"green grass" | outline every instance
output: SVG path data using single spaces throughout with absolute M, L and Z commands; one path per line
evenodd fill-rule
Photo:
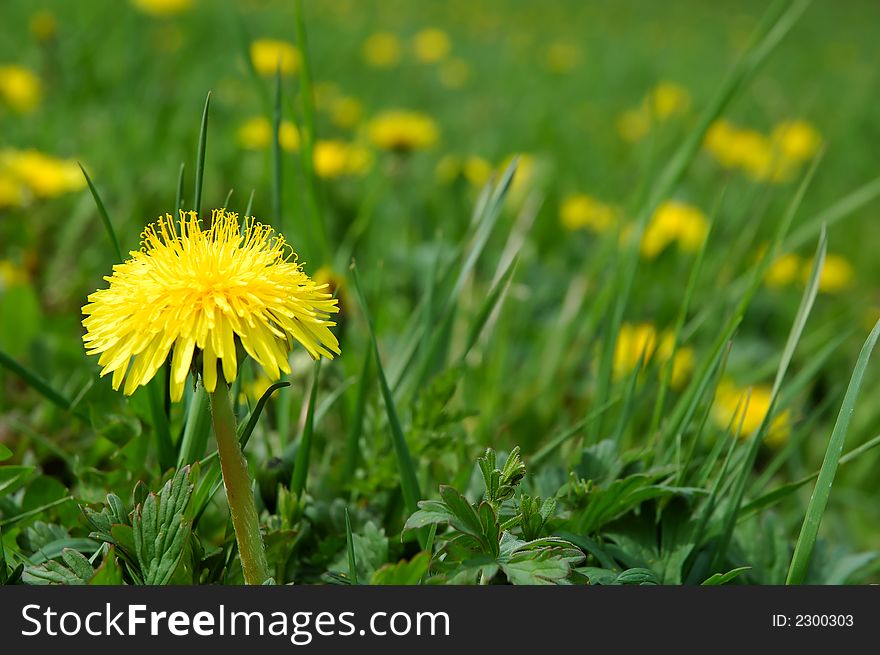
M 392 584 L 832 584 L 880 582 L 877 409 L 867 401 L 880 382 L 868 359 L 877 337 L 876 258 L 866 237 L 878 208 L 875 89 L 873 6 L 750 0 L 730 9 L 699 2 L 519 2 L 409 3 L 404 0 L 212 4 L 160 20 L 105 0 L 45 3 L 59 24 L 55 40 L 39 43 L 28 30 L 33 4 L 15 0 L 0 9 L 8 34 L 0 43 L 0 65 L 19 62 L 38 73 L 44 94 L 32 114 L 18 114 L 0 105 L 0 583 L 236 584 L 242 579 L 203 387 L 189 379 L 182 403 L 170 403 L 167 366 L 130 398 L 114 391 L 82 347 L 81 308 L 159 214 L 225 206 L 281 230 L 309 275 L 329 273 L 341 309 L 335 329 L 343 355 L 317 365 L 294 344 L 290 375 L 269 387 L 256 363 L 246 359 L 230 392 L 254 486 L 269 568 L 277 583 Z M 781 121 L 804 119 L 822 134 L 823 146 L 782 182 L 759 181 L 720 165 L 705 147 L 706 134 L 720 118 L 767 135 Z M 5 150 L 31 148 L 79 163 L 76 191 L 2 205 Z M 369 119 L 392 107 L 420 110 L 436 121 L 441 138 L 426 150 L 389 153 L 369 143 Z M 705 236 L 691 249 L 672 245 L 650 258 L 641 245 L 657 207 L 669 199 L 690 203 L 705 215 Z M 662 80 L 684 86 L 691 103 L 633 144 L 618 134 L 618 120 Z M 579 192 L 616 207 L 619 222 L 605 232 L 566 229 L 559 217 L 568 197 Z M 248 56 L 252 40 L 266 37 L 295 43 L 303 57 L 296 75 L 261 75 Z M 366 147 L 372 164 L 362 173 L 325 178 L 313 155 L 328 139 Z M 363 42 L 378 30 L 399 36 L 402 59 L 388 70 L 365 64 Z M 440 63 L 418 62 L 411 41 L 426 26 L 446 31 L 452 50 Z M 493 171 L 487 181 L 442 173 L 449 157 L 482 157 Z M 766 278 L 778 255 L 798 255 L 797 280 L 775 288 Z M 257 115 L 270 127 L 263 148 L 243 148 L 237 129 Z M 821 283 L 842 256 L 853 268 L 851 284 L 832 292 Z M 628 329 L 650 323 L 656 341 L 630 344 L 629 365 L 620 366 Z M 340 122 L 333 95 L 358 102 L 364 114 L 352 124 Z M 674 374 L 674 356 L 693 353 L 693 368 L 680 382 Z M 299 130 L 299 149 L 286 149 L 280 131 L 287 121 Z M 721 408 L 730 384 L 745 391 L 733 407 Z M 464 65 L 469 76 L 450 86 L 449 68 Z M 164 525 L 175 540 L 152 539 Z

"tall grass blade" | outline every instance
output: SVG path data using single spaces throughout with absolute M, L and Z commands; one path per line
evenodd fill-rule
M 319 359 L 315 363 L 303 430 L 297 451 L 291 481 L 290 489 L 295 493 L 297 498 L 301 498 L 305 489 L 311 457 L 314 426 L 314 418 L 321 362 Z
M 193 206 L 193 210 L 200 215 L 200 211 L 203 183 L 203 178 L 206 150 L 209 109 L 211 97 L 211 92 L 208 92 L 205 102 L 201 121 L 198 144 L 195 174 L 195 182 Z
M 111 221 L 105 206 L 97 190 L 90 177 L 81 163 L 77 163 L 86 181 L 99 213 L 101 220 L 114 248 L 115 254 L 119 262 L 124 261 L 124 256 Z
M 821 521 L 827 505 L 840 459 L 849 425 L 862 384 L 870 356 L 880 335 L 880 321 L 878 321 L 864 343 L 852 375 L 830 438 L 828 445 L 805 516 L 801 531 L 796 544 L 786 580 L 786 584 L 802 584 L 805 580 Z

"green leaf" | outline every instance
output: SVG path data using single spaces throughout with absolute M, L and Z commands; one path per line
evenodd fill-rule
M 725 573 L 716 573 L 711 576 L 702 583 L 703 586 L 709 586 L 722 585 L 726 584 L 737 577 L 742 573 L 746 571 L 751 570 L 752 566 L 743 566 L 731 570 Z
M 395 564 L 387 564 L 375 571 L 369 582 L 373 585 L 418 585 L 429 570 L 432 555 L 426 551 L 421 551 L 409 561 L 401 561 Z
M 190 466 L 179 469 L 172 479 L 167 482 L 158 494 L 150 494 L 141 506 L 136 507 L 132 519 L 134 549 L 142 571 L 144 585 L 160 585 L 168 583 L 175 571 L 189 539 L 191 528 L 191 521 L 186 518 L 186 510 L 194 485 L 190 475 Z
M 102 585 L 120 585 L 124 584 L 122 571 L 117 561 L 115 548 L 110 547 L 105 555 L 102 563 L 95 571 L 88 584 L 93 586 Z
M 12 457 L 13 453 L 8 447 L 1 443 L 0 444 L 0 461 L 3 461 Z
M 33 466 L 13 465 L 0 467 L 0 497 L 11 493 L 17 490 L 24 484 L 35 469 Z

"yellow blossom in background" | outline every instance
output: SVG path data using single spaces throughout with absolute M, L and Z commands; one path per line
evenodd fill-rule
M 4 259 L 0 261 L 0 291 L 16 286 L 28 284 L 30 277 L 26 269 L 9 260 Z
M 252 42 L 250 46 L 250 55 L 253 66 L 257 73 L 264 76 L 270 76 L 275 75 L 280 66 L 281 75 L 292 75 L 298 71 L 301 63 L 300 53 L 296 47 L 289 42 L 273 39 L 259 39 Z
M 764 280 L 766 285 L 772 288 L 780 288 L 788 286 L 799 279 L 802 267 L 802 259 L 796 254 L 789 253 L 777 257 L 770 265 L 765 274 Z
M 777 124 L 772 131 L 770 139 L 778 150 L 782 157 L 788 158 L 798 162 L 806 161 L 812 158 L 818 151 L 821 144 L 821 137 L 816 129 L 806 121 L 800 120 L 788 121 Z
M 838 293 L 848 288 L 853 284 L 855 277 L 855 270 L 849 261 L 841 255 L 827 254 L 820 274 L 818 287 L 820 292 L 832 294 Z M 812 261 L 808 260 L 803 265 L 802 278 L 804 282 L 808 281 L 812 268 Z
M 598 233 L 604 233 L 614 225 L 616 218 L 616 212 L 612 207 L 585 194 L 578 194 L 565 197 L 560 207 L 560 221 L 565 228 L 572 231 L 580 229 L 586 229 Z
M 38 42 L 45 42 L 55 39 L 57 32 L 57 21 L 53 13 L 47 10 L 41 10 L 32 15 L 29 24 L 29 28 L 31 33 Z
M 268 148 L 273 140 L 273 125 L 266 117 L 258 116 L 249 119 L 239 127 L 236 133 L 236 139 L 240 147 L 247 149 L 258 150 Z M 294 124 L 289 121 L 283 121 L 279 127 L 279 143 L 285 151 L 297 151 L 299 147 L 299 134 Z
M 258 402 L 263 395 L 271 386 L 272 382 L 269 378 L 262 374 L 258 374 L 254 379 L 247 382 L 243 385 L 239 397 L 239 403 Z
M 691 101 L 689 92 L 683 86 L 669 82 L 660 82 L 648 94 L 647 101 L 650 105 L 651 115 L 659 121 L 663 121 L 675 115 L 682 114 L 689 109 Z
M 362 175 L 369 171 L 372 164 L 372 154 L 364 147 L 337 140 L 319 140 L 314 144 L 313 159 L 315 173 L 321 178 L 334 178 L 349 175 Z
M 88 354 L 97 354 L 102 376 L 112 373 L 112 387 L 118 390 L 125 379 L 124 393 L 129 395 L 148 382 L 171 356 L 170 389 L 172 401 L 180 401 L 188 373 L 194 366 L 208 392 L 215 392 L 220 374 L 228 384 L 236 380 L 240 347 L 261 366 L 268 380 L 277 380 L 282 372 L 290 373 L 288 354 L 295 340 L 315 359 L 341 353 L 329 317 L 338 311 L 338 302 L 303 271 L 288 243 L 270 227 L 246 218 L 243 233 L 237 215 L 222 209 L 214 210 L 209 229 L 204 229 L 195 212 L 182 212 L 176 223 L 168 213 L 142 232 L 142 249 L 131 252 L 127 261 L 114 267 L 106 288 L 92 293 L 83 309 L 85 333 L 83 338 Z
M 181 13 L 190 9 L 194 4 L 193 0 L 131 0 L 132 4 L 141 11 L 148 14 L 159 17 L 165 17 L 175 15 Z
M 614 378 L 618 380 L 632 372 L 641 363 L 647 363 L 652 357 L 657 346 L 657 332 L 653 325 L 646 323 L 635 324 L 623 323 L 620 327 L 615 345 L 612 370 Z
M 757 181 L 778 183 L 788 181 L 793 178 L 798 166 L 815 154 L 821 143 L 821 138 L 816 130 L 805 121 L 791 121 L 778 124 L 769 137 L 754 129 L 740 128 L 723 119 L 715 122 L 707 132 L 703 146 L 722 166 L 729 169 L 738 168 Z
M 31 112 L 39 105 L 42 94 L 40 79 L 29 69 L 14 64 L 0 66 L 0 100 L 16 112 L 23 113 Z
M 730 428 L 734 435 L 740 428 L 740 421 L 742 425 L 739 436 L 744 439 L 749 437 L 757 430 L 769 411 L 772 388 L 766 385 L 758 385 L 746 389 L 738 387 L 728 380 L 723 380 L 718 386 L 712 410 L 713 420 L 720 429 Z M 787 440 L 791 432 L 790 410 L 784 410 L 772 419 L 765 435 L 765 442 L 772 446 L 780 446 Z
M 448 55 L 451 50 L 451 42 L 448 35 L 444 31 L 434 28 L 428 28 L 420 31 L 413 37 L 413 50 L 415 55 L 418 60 L 424 63 L 436 63 L 442 60 Z
M 439 131 L 436 124 L 432 118 L 420 112 L 403 110 L 389 110 L 374 117 L 367 126 L 368 137 L 372 144 L 381 149 L 403 152 L 427 148 L 435 144 L 439 137 Z
M 614 379 L 619 380 L 631 373 L 639 364 L 646 365 L 653 359 L 658 367 L 658 371 L 661 375 L 671 361 L 670 385 L 674 389 L 681 389 L 693 373 L 695 362 L 695 354 L 693 348 L 680 346 L 673 356 L 674 336 L 669 330 L 659 334 L 651 323 L 641 323 L 637 324 L 623 323 L 617 335 L 612 370 Z
M 346 96 L 338 98 L 332 105 L 331 110 L 331 119 L 336 126 L 345 129 L 350 129 L 356 126 L 363 116 L 363 107 L 358 99 L 351 97 Z
M 653 259 L 669 245 L 674 242 L 685 252 L 693 252 L 699 249 L 702 244 L 708 230 L 708 223 L 702 211 L 694 206 L 678 201 L 666 201 L 657 208 L 644 232 L 641 244 L 641 254 L 648 259 Z
M 467 82 L 470 77 L 470 67 L 466 61 L 458 58 L 452 58 L 442 63 L 438 73 L 441 84 L 450 89 L 458 89 L 463 87 Z
M 399 39 L 395 34 L 387 32 L 378 32 L 373 34 L 364 42 L 362 50 L 364 59 L 368 66 L 375 68 L 388 68 L 396 66 L 399 62 L 401 57 L 401 44 Z
M 440 181 L 445 184 L 450 184 L 462 177 L 475 187 L 483 187 L 491 176 L 493 170 L 490 162 L 478 155 L 469 155 L 463 158 L 454 154 L 446 154 L 439 161 L 435 168 L 435 174 Z
M 580 49 L 575 45 L 568 42 L 558 41 L 552 43 L 548 46 L 544 56 L 544 63 L 547 69 L 551 72 L 561 74 L 571 72 L 578 64 L 580 60 Z
M 17 180 L 35 196 L 39 198 L 49 198 L 85 188 L 85 179 L 76 162 L 57 158 L 31 149 L 22 151 L 16 150 L 0 150 L 0 171 L 10 178 Z
M 617 118 L 616 125 L 619 136 L 627 142 L 634 143 L 644 139 L 656 123 L 662 123 L 678 115 L 685 113 L 690 107 L 690 95 L 685 88 L 677 84 L 663 81 L 650 89 L 643 99 L 639 107 L 625 111 Z
M 0 209 L 22 206 L 25 200 L 25 189 L 22 182 L 15 176 L 0 170 Z

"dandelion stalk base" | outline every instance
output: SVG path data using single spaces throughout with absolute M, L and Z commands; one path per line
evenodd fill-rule
M 210 394 L 213 426 L 217 442 L 223 480 L 241 561 L 245 583 L 249 585 L 262 585 L 268 578 L 268 567 L 259 527 L 259 521 L 246 461 L 241 450 L 237 435 L 236 425 L 228 390 L 225 384 L 219 384 L 217 389 Z

